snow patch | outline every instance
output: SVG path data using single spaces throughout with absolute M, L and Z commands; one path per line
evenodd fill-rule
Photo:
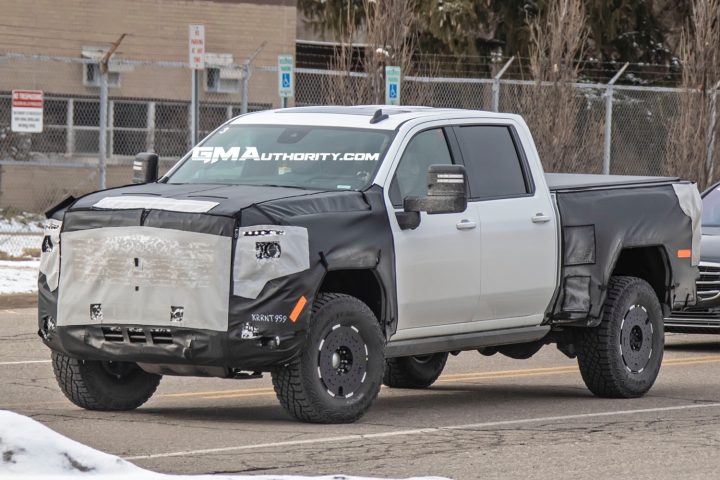
M 0 260 L 0 294 L 33 293 L 37 291 L 37 287 L 38 271 L 40 263 L 39 259 L 37 260 L 25 260 L 21 261 L 9 260 Z
M 319 477 L 277 476 L 177 475 L 166 475 L 145 470 L 118 457 L 101 452 L 65 437 L 32 419 L 9 411 L 0 410 L 0 478 L 5 479 L 9 478 L 47 480 L 76 480 L 80 478 L 89 478 L 95 480 L 298 480 L 313 478 L 317 480 L 363 480 L 362 478 L 339 475 Z M 426 480 L 442 480 L 437 477 L 422 477 Z

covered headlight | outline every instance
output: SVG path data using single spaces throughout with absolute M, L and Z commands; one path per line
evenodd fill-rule
M 307 229 L 303 227 L 270 225 L 259 225 L 250 227 L 243 227 L 238 229 L 233 270 L 234 281 L 233 288 L 233 295 L 254 299 L 258 296 L 267 282 L 271 280 L 303 271 L 309 269 L 309 246 Z
M 59 276 L 59 264 L 60 258 L 59 254 L 60 238 L 60 233 L 62 222 L 54 219 L 48 219 L 45 224 L 44 231 L 44 235 L 41 248 L 41 255 L 39 271 L 45 275 L 47 284 L 50 291 L 56 290 L 58 286 Z

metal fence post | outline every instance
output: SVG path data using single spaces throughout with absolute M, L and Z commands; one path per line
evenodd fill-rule
M 260 45 L 255 51 L 242 65 L 242 87 L 241 110 L 241 114 L 245 114 L 248 113 L 248 97 L 249 81 L 251 72 L 250 67 L 252 63 L 266 45 L 268 41 L 263 41 Z
M 192 69 L 191 86 L 191 102 L 190 106 L 191 110 L 191 146 L 195 146 L 198 142 L 199 122 L 199 70 L 195 69 Z
M 609 175 L 610 171 L 611 151 L 612 129 L 613 88 L 613 86 L 628 67 L 629 63 L 626 63 L 614 76 L 607 85 L 606 96 L 605 128 L 604 135 L 603 167 L 602 174 Z
M 707 147 L 706 167 L 708 174 L 708 180 L 712 180 L 714 177 L 714 152 L 716 136 L 717 114 L 717 98 L 718 90 L 720 90 L 720 80 L 714 87 L 714 90 L 711 99 L 711 103 L 710 114 L 711 116 L 708 129 L 709 135 L 709 139 Z
M 242 66 L 242 87 L 241 110 L 241 114 L 245 114 L 248 113 L 248 90 L 250 73 L 249 64 L 245 62 Z
M 98 165 L 99 189 L 106 189 L 106 168 L 107 146 L 107 130 L 108 108 L 108 73 L 100 73 L 99 128 L 99 143 L 98 148 L 99 158 Z
M 515 59 L 515 56 L 512 56 L 505 64 L 498 73 L 494 76 L 492 86 L 492 111 L 497 112 L 499 111 L 500 78 L 501 78 Z
M 108 67 L 109 61 L 125 37 L 124 32 L 102 57 L 99 63 L 98 67 L 100 74 L 99 136 L 98 167 L 99 187 L 101 190 L 106 188 L 106 176 L 107 142 L 108 100 Z

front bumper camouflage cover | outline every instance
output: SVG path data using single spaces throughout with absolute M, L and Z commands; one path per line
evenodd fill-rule
M 168 364 L 214 365 L 258 370 L 291 360 L 305 336 L 298 322 L 300 315 L 290 316 L 296 304 L 275 305 L 263 314 L 250 314 L 245 322 L 230 324 L 229 317 L 231 292 L 255 302 L 268 281 L 302 272 L 309 268 L 307 230 L 300 227 L 283 227 L 264 225 L 237 228 L 233 237 L 150 226 L 102 227 L 62 232 L 60 242 L 59 222 L 50 221 L 48 235 L 54 238 L 53 247 L 46 247 L 41 283 L 42 297 L 56 300 L 56 309 L 41 316 L 40 333 L 52 348 L 78 358 Z M 52 293 L 51 285 L 60 287 Z
M 135 362 L 143 364 L 223 367 L 228 372 L 240 370 L 267 371 L 297 357 L 304 342 L 313 298 L 329 271 L 361 268 L 371 270 L 382 285 L 394 285 L 392 240 L 380 188 L 374 187 L 364 192 L 326 192 L 247 186 L 168 185 L 157 183 L 96 192 L 78 200 L 59 218 L 49 221 L 43 246 L 39 284 L 38 331 L 49 348 L 77 358 Z M 396 325 L 394 292 L 383 288 L 381 315 L 387 314 L 385 327 L 391 332 Z

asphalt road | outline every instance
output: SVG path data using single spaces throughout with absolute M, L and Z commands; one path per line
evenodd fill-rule
M 531 360 L 521 361 L 469 352 L 451 358 L 443 376 L 432 388 L 422 391 L 384 389 L 367 415 L 353 425 L 308 425 L 291 420 L 276 401 L 269 378 L 246 381 L 165 377 L 156 395 L 143 407 L 130 413 L 85 412 L 66 401 L 55 382 L 47 350 L 37 337 L 34 309 L 0 310 L 0 408 L 26 414 L 71 438 L 101 450 L 127 458 L 145 468 L 167 473 L 342 474 L 393 477 L 432 475 L 461 479 L 517 478 L 526 479 L 601 478 L 706 479 L 720 476 L 720 377 L 720 336 L 668 335 L 665 359 L 658 382 L 647 397 L 630 400 L 595 399 L 584 387 L 575 363 L 549 345 Z

